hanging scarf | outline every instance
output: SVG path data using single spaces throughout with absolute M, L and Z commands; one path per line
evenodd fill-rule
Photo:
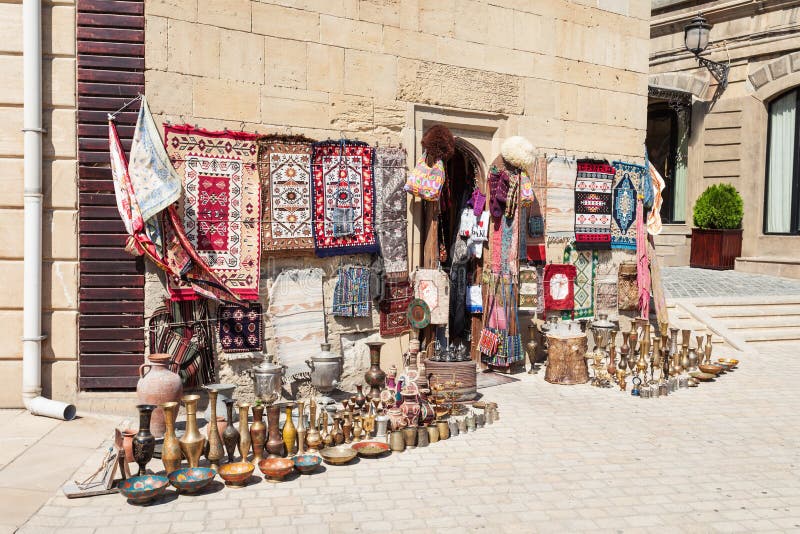
M 647 244 L 646 233 L 642 215 L 643 209 L 643 199 L 640 195 L 637 199 L 636 220 L 636 243 L 637 265 L 637 281 L 639 306 L 642 318 L 649 318 L 650 287 L 651 283 L 650 277 L 649 264 L 647 254 Z
M 648 213 L 646 224 L 648 233 L 652 235 L 659 235 L 663 229 L 660 211 L 662 203 L 662 193 L 666 186 L 665 182 L 663 178 L 652 163 L 648 161 L 648 169 L 651 176 L 653 195 L 654 198 L 652 207 Z

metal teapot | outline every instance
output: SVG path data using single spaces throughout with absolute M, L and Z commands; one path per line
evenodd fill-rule
M 248 374 L 252 377 L 255 397 L 263 401 L 274 400 L 281 397 L 281 391 L 286 367 L 266 361 L 248 370 Z
M 331 345 L 327 343 L 322 343 L 320 352 L 312 356 L 311 359 L 305 362 L 310 369 L 311 383 L 314 388 L 321 393 L 325 394 L 329 393 L 338 387 L 342 372 L 342 358 L 338 355 L 330 351 Z

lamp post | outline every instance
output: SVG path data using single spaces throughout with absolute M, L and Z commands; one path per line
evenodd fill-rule
M 708 69 L 718 84 L 717 95 L 724 91 L 728 84 L 728 80 L 729 64 L 725 64 L 713 61 L 700 56 L 700 55 L 707 47 L 709 43 L 710 31 L 712 27 L 702 15 L 698 14 L 684 29 L 684 41 L 686 49 L 694 54 L 700 65 Z

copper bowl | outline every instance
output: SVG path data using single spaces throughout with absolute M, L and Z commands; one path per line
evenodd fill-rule
M 218 472 L 220 476 L 226 483 L 226 485 L 234 487 L 243 487 L 254 471 L 255 467 L 251 462 L 243 462 L 228 463 L 221 466 Z
M 326 463 L 333 465 L 342 465 L 348 463 L 356 457 L 357 453 L 353 448 L 347 445 L 339 445 L 339 446 L 323 449 L 320 453 Z
M 259 461 L 258 466 L 261 471 L 269 481 L 276 482 L 281 481 L 283 478 L 294 470 L 294 460 L 290 458 L 267 458 Z
M 739 360 L 735 359 L 724 358 L 720 358 L 719 360 L 718 358 L 718 363 L 730 366 L 732 368 L 736 367 L 739 363 Z
M 718 365 L 712 364 L 701 364 L 697 367 L 704 373 L 716 375 L 720 373 L 723 369 L 723 367 Z
M 391 449 L 387 443 L 378 441 L 363 441 L 352 445 L 352 449 L 356 451 L 359 456 L 364 457 L 376 457 L 382 455 Z
M 301 455 L 294 456 L 294 466 L 301 474 L 310 474 L 314 472 L 322 462 L 322 458 L 315 454 L 305 454 Z
M 716 375 L 709 373 L 697 371 L 690 373 L 691 376 L 697 380 L 704 382 L 709 381 L 715 378 Z

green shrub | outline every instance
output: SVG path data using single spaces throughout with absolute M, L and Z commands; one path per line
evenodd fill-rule
M 693 221 L 695 226 L 701 229 L 740 229 L 743 216 L 743 201 L 737 190 L 731 184 L 716 184 L 708 187 L 700 196 L 695 203 L 693 211 Z

